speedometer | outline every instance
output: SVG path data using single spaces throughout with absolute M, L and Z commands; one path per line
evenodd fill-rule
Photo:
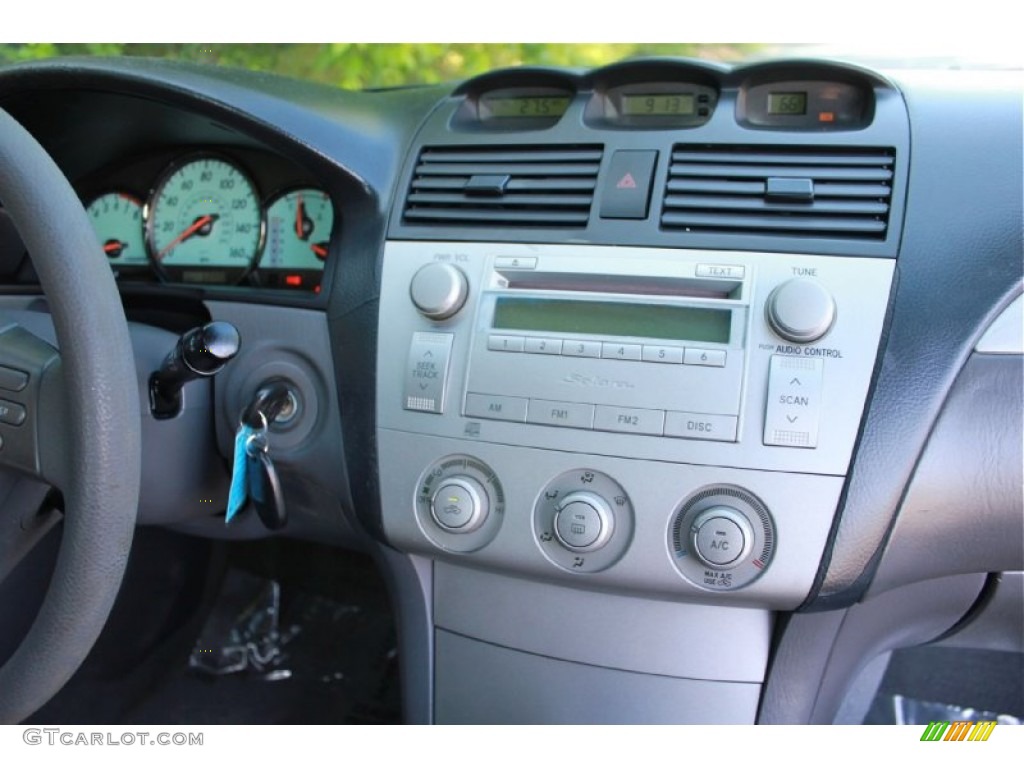
M 165 172 L 152 193 L 147 211 L 146 232 L 151 256 L 158 271 L 167 280 L 225 284 L 239 281 L 252 267 L 262 244 L 264 228 L 261 207 L 254 185 L 243 171 L 231 161 L 217 156 L 197 156 L 174 164 Z

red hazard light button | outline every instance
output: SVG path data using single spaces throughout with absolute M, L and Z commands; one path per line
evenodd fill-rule
M 658 153 L 650 150 L 621 150 L 615 152 L 602 184 L 600 208 L 600 217 L 607 219 L 645 219 L 648 214 L 652 179 Z

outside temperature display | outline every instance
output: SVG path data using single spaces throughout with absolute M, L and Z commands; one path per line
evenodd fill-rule
M 650 94 L 637 94 L 623 95 L 620 102 L 622 116 L 688 116 L 696 113 L 696 100 L 694 94 L 684 93 L 652 93 Z
M 768 94 L 768 115 L 805 115 L 807 111 L 807 92 L 773 92 Z

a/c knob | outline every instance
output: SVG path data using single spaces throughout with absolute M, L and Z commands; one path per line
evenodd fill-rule
M 447 319 L 457 313 L 465 303 L 468 293 L 468 283 L 463 271 L 450 264 L 435 262 L 421 267 L 414 275 L 410 285 L 410 297 L 419 312 L 426 317 L 435 320 Z

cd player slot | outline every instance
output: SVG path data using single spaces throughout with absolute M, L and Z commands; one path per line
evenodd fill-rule
M 739 280 L 695 278 L 684 277 L 555 272 L 539 272 L 519 270 L 497 270 L 503 279 L 503 289 L 567 291 L 581 293 L 607 293 L 637 295 L 685 297 L 708 299 L 741 299 L 743 282 Z

